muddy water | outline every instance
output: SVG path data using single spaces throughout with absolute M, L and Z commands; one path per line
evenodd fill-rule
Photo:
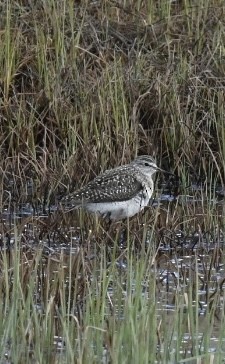
M 175 198 L 168 193 L 162 194 L 160 200 L 151 201 L 154 209 L 160 205 L 159 222 L 156 226 L 158 239 L 157 244 L 158 251 L 153 269 L 156 279 L 156 288 L 157 316 L 160 323 L 161 319 L 168 325 L 176 320 L 177 314 L 177 307 L 183 311 L 183 315 L 188 315 L 190 306 L 196 307 L 196 300 L 198 309 L 197 315 L 200 329 L 197 337 L 190 336 L 190 327 L 183 335 L 180 347 L 180 351 L 188 356 L 193 354 L 193 344 L 196 340 L 200 342 L 207 327 L 206 315 L 210 313 L 210 307 L 214 310 L 212 315 L 213 327 L 210 337 L 209 349 L 212 353 L 218 349 L 218 341 L 220 337 L 219 349 L 225 352 L 225 338 L 221 340 L 221 321 L 223 317 L 225 305 L 224 296 L 225 283 L 224 234 L 223 226 L 224 216 L 223 190 L 218 188 L 217 198 L 206 202 L 202 203 L 202 194 L 198 195 L 194 188 L 195 198 L 191 194 Z M 90 238 L 89 230 L 83 234 L 74 219 L 74 226 L 70 225 L 66 227 L 61 223 L 55 227 L 52 221 L 47 214 L 43 214 L 41 207 L 34 212 L 29 204 L 21 204 L 19 208 L 7 209 L 2 212 L 0 226 L 0 241 L 2 249 L 13 249 L 16 235 L 21 244 L 21 248 L 32 256 L 33 252 L 39 247 L 43 247 L 43 255 L 52 258 L 52 271 L 57 271 L 58 256 L 63 252 L 66 265 L 71 255 L 77 256 L 81 245 Z M 95 252 L 92 248 L 95 238 L 92 237 L 92 244 L 87 247 L 87 259 L 95 258 Z M 125 238 L 121 235 L 119 247 L 119 255 L 126 247 Z M 118 264 L 118 269 L 126 269 L 126 259 L 119 259 Z M 172 335 L 175 350 L 177 350 L 176 335 Z M 151 292 L 142 292 L 150 298 L 151 300 Z M 198 351 L 204 353 L 204 344 Z M 53 206 L 50 210 L 54 213 L 57 207 Z M 109 291 L 109 295 L 113 295 L 113 291 Z M 47 262 L 43 258 L 43 265 Z M 161 345 L 158 352 L 162 351 Z M 146 246 L 150 243 L 146 240 Z M 56 344 L 62 339 L 56 340 Z M 41 302 L 38 308 L 41 309 Z

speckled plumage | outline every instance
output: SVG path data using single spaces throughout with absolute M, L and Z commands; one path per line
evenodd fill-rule
M 91 181 L 85 186 L 78 190 L 64 197 L 61 202 L 68 209 L 74 209 L 80 207 L 82 207 L 91 212 L 97 213 L 112 220 L 119 220 L 124 218 L 133 216 L 144 208 L 148 204 L 153 191 L 154 186 L 152 176 L 159 168 L 157 167 L 154 159 L 149 156 L 140 156 L 129 164 L 114 168 L 115 169 L 108 170 Z

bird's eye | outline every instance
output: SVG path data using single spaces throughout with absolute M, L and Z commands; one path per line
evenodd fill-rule
M 146 168 L 148 166 L 150 165 L 147 163 L 145 163 Z

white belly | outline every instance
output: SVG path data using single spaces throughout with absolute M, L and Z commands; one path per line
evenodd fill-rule
M 151 194 L 151 190 L 145 192 L 147 193 L 143 196 L 138 196 L 126 201 L 109 202 L 93 203 L 89 202 L 83 207 L 87 210 L 91 212 L 96 213 L 103 216 L 104 217 L 109 217 L 111 221 L 121 220 L 126 218 L 131 217 L 143 210 L 145 206 L 147 206 L 152 193 Z

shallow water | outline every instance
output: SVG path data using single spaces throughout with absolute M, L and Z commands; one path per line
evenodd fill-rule
M 193 353 L 193 346 L 195 342 L 200 342 L 204 335 L 207 324 L 206 316 L 209 312 L 209 307 L 216 299 L 216 311 L 213 317 L 213 330 L 210 336 L 209 351 L 212 353 L 218 350 L 218 341 L 220 337 L 219 350 L 225 353 L 225 338 L 221 340 L 221 320 L 224 314 L 225 303 L 224 299 L 225 279 L 225 263 L 223 255 L 225 241 L 223 227 L 217 222 L 224 219 L 224 212 L 223 189 L 218 187 L 210 200 L 202 201 L 202 189 L 194 184 L 190 189 L 190 194 L 175 197 L 166 191 L 157 199 L 152 199 L 151 206 L 156 210 L 160 208 L 160 217 L 162 226 L 159 230 L 155 263 L 152 269 L 156 282 L 156 290 L 155 295 L 158 321 L 162 320 L 168 325 L 176 320 L 177 312 L 177 303 L 180 302 L 179 309 L 183 311 L 183 315 L 188 315 L 190 304 L 194 307 L 198 301 L 198 310 L 197 315 L 202 331 L 198 332 L 198 337 L 191 337 L 188 331 L 184 334 L 180 344 L 180 353 L 185 353 L 186 357 L 191 357 Z M 30 249 L 30 254 L 39 248 L 43 249 L 43 255 L 56 260 L 53 271 L 57 272 L 58 256 L 63 253 L 65 260 L 65 267 L 71 255 L 76 256 L 85 242 L 89 239 L 92 243 L 88 245 L 87 261 L 94 260 L 97 256 L 93 245 L 98 244 L 98 237 L 93 236 L 91 230 L 83 232 L 77 224 L 77 220 L 73 220 L 74 224 L 65 226 L 59 225 L 51 231 L 51 226 L 48 213 L 43 213 L 43 207 L 40 206 L 34 210 L 30 204 L 21 204 L 10 209 L 5 209 L 1 215 L 0 243 L 2 249 L 13 249 L 16 241 L 20 241 L 20 247 L 25 250 Z M 126 251 L 127 247 L 126 236 L 122 232 L 118 244 L 118 253 L 120 257 L 116 263 L 118 270 L 125 272 L 127 268 Z M 143 294 L 146 299 L 152 299 L 152 294 L 149 290 L 148 282 L 143 281 Z M 59 351 L 65 350 L 63 338 L 56 337 L 55 345 Z M 147 250 L 152 243 L 150 227 L 150 235 L 146 234 L 145 246 Z M 187 210 L 187 214 L 180 217 L 185 220 L 185 224 L 180 224 L 179 207 L 182 211 Z M 37 310 L 42 310 L 41 302 L 37 291 Z M 210 225 L 207 229 L 203 229 L 207 222 L 211 223 L 214 217 L 215 225 Z M 58 206 L 52 206 L 49 210 L 53 216 Z M 108 295 L 113 298 L 114 294 L 113 289 L 109 287 Z M 204 344 L 198 348 L 199 353 L 204 352 Z M 193 297 L 190 297 L 190 287 L 194 288 Z M 176 335 L 174 334 L 172 338 L 176 349 Z M 132 281 L 132 285 L 135 292 L 136 281 Z M 158 346 L 159 353 L 163 351 L 163 346 Z M 210 212 L 208 206 L 214 206 Z M 119 319 L 123 319 L 118 310 Z M 173 223 L 167 223 L 171 219 Z

